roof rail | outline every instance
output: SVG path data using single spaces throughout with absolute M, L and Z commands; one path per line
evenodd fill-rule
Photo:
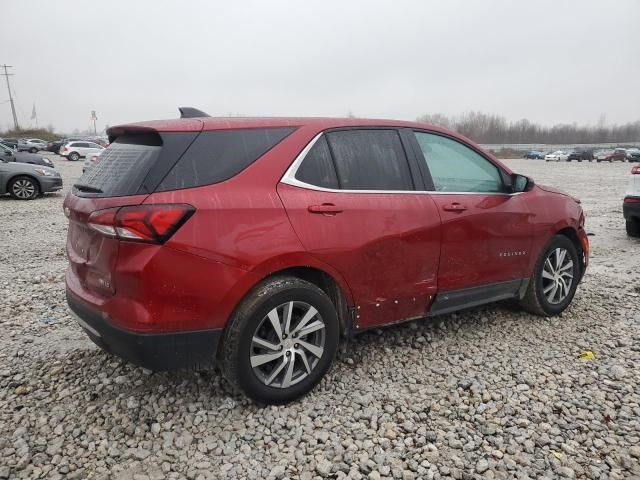
M 211 117 L 208 114 L 198 109 L 190 107 L 179 107 L 180 117 L 181 118 L 188 118 L 207 117 Z

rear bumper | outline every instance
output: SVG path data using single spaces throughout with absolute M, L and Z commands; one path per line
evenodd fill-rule
M 623 205 L 623 214 L 625 219 L 628 220 L 632 218 L 640 219 L 640 202 L 632 202 L 634 203 L 629 202 L 629 203 L 625 202 Z
M 67 301 L 71 312 L 75 315 L 78 322 L 93 342 L 104 350 L 130 362 L 145 368 L 158 371 L 211 366 L 215 361 L 218 343 L 222 333 L 222 329 L 215 329 L 181 332 L 157 333 L 141 333 L 124 330 L 113 325 L 104 318 L 101 312 L 88 305 L 67 289 Z

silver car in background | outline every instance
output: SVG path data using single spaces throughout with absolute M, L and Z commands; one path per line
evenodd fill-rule
M 0 195 L 5 194 L 9 194 L 14 198 L 21 200 L 31 200 L 42 194 L 61 190 L 63 186 L 62 178 L 56 170 L 45 166 L 6 161 L 0 157 Z

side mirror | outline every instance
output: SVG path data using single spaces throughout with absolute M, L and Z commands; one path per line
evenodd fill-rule
M 513 193 L 518 193 L 532 190 L 535 184 L 533 180 L 529 177 L 522 175 L 513 173 L 511 177 L 511 189 Z

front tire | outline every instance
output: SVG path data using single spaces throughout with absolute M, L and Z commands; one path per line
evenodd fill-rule
M 238 306 L 225 329 L 219 354 L 219 360 L 223 374 L 232 385 L 257 402 L 264 404 L 283 404 L 303 396 L 317 384 L 328 370 L 335 355 L 339 339 L 339 323 L 335 307 L 325 292 L 310 282 L 294 277 L 275 277 L 264 281 L 253 289 Z
M 536 264 L 532 278 L 531 278 L 524 297 L 520 303 L 525 310 L 540 316 L 551 316 L 559 314 L 567 308 L 574 296 L 580 276 L 580 261 L 576 247 L 570 239 L 562 235 L 554 235 L 543 250 Z
M 77 152 L 71 152 L 68 156 L 68 160 L 72 161 L 76 161 L 79 160 L 80 156 Z
M 628 236 L 633 237 L 640 237 L 640 219 L 634 218 L 630 218 L 626 220 L 626 231 Z
M 29 153 L 33 153 L 32 154 L 39 152 L 38 151 L 37 149 L 32 147 L 32 148 L 29 149 Z
M 37 181 L 30 177 L 26 176 L 20 176 L 11 180 L 8 187 L 8 191 L 13 198 L 20 200 L 31 200 L 37 197 L 40 193 L 40 189 Z

